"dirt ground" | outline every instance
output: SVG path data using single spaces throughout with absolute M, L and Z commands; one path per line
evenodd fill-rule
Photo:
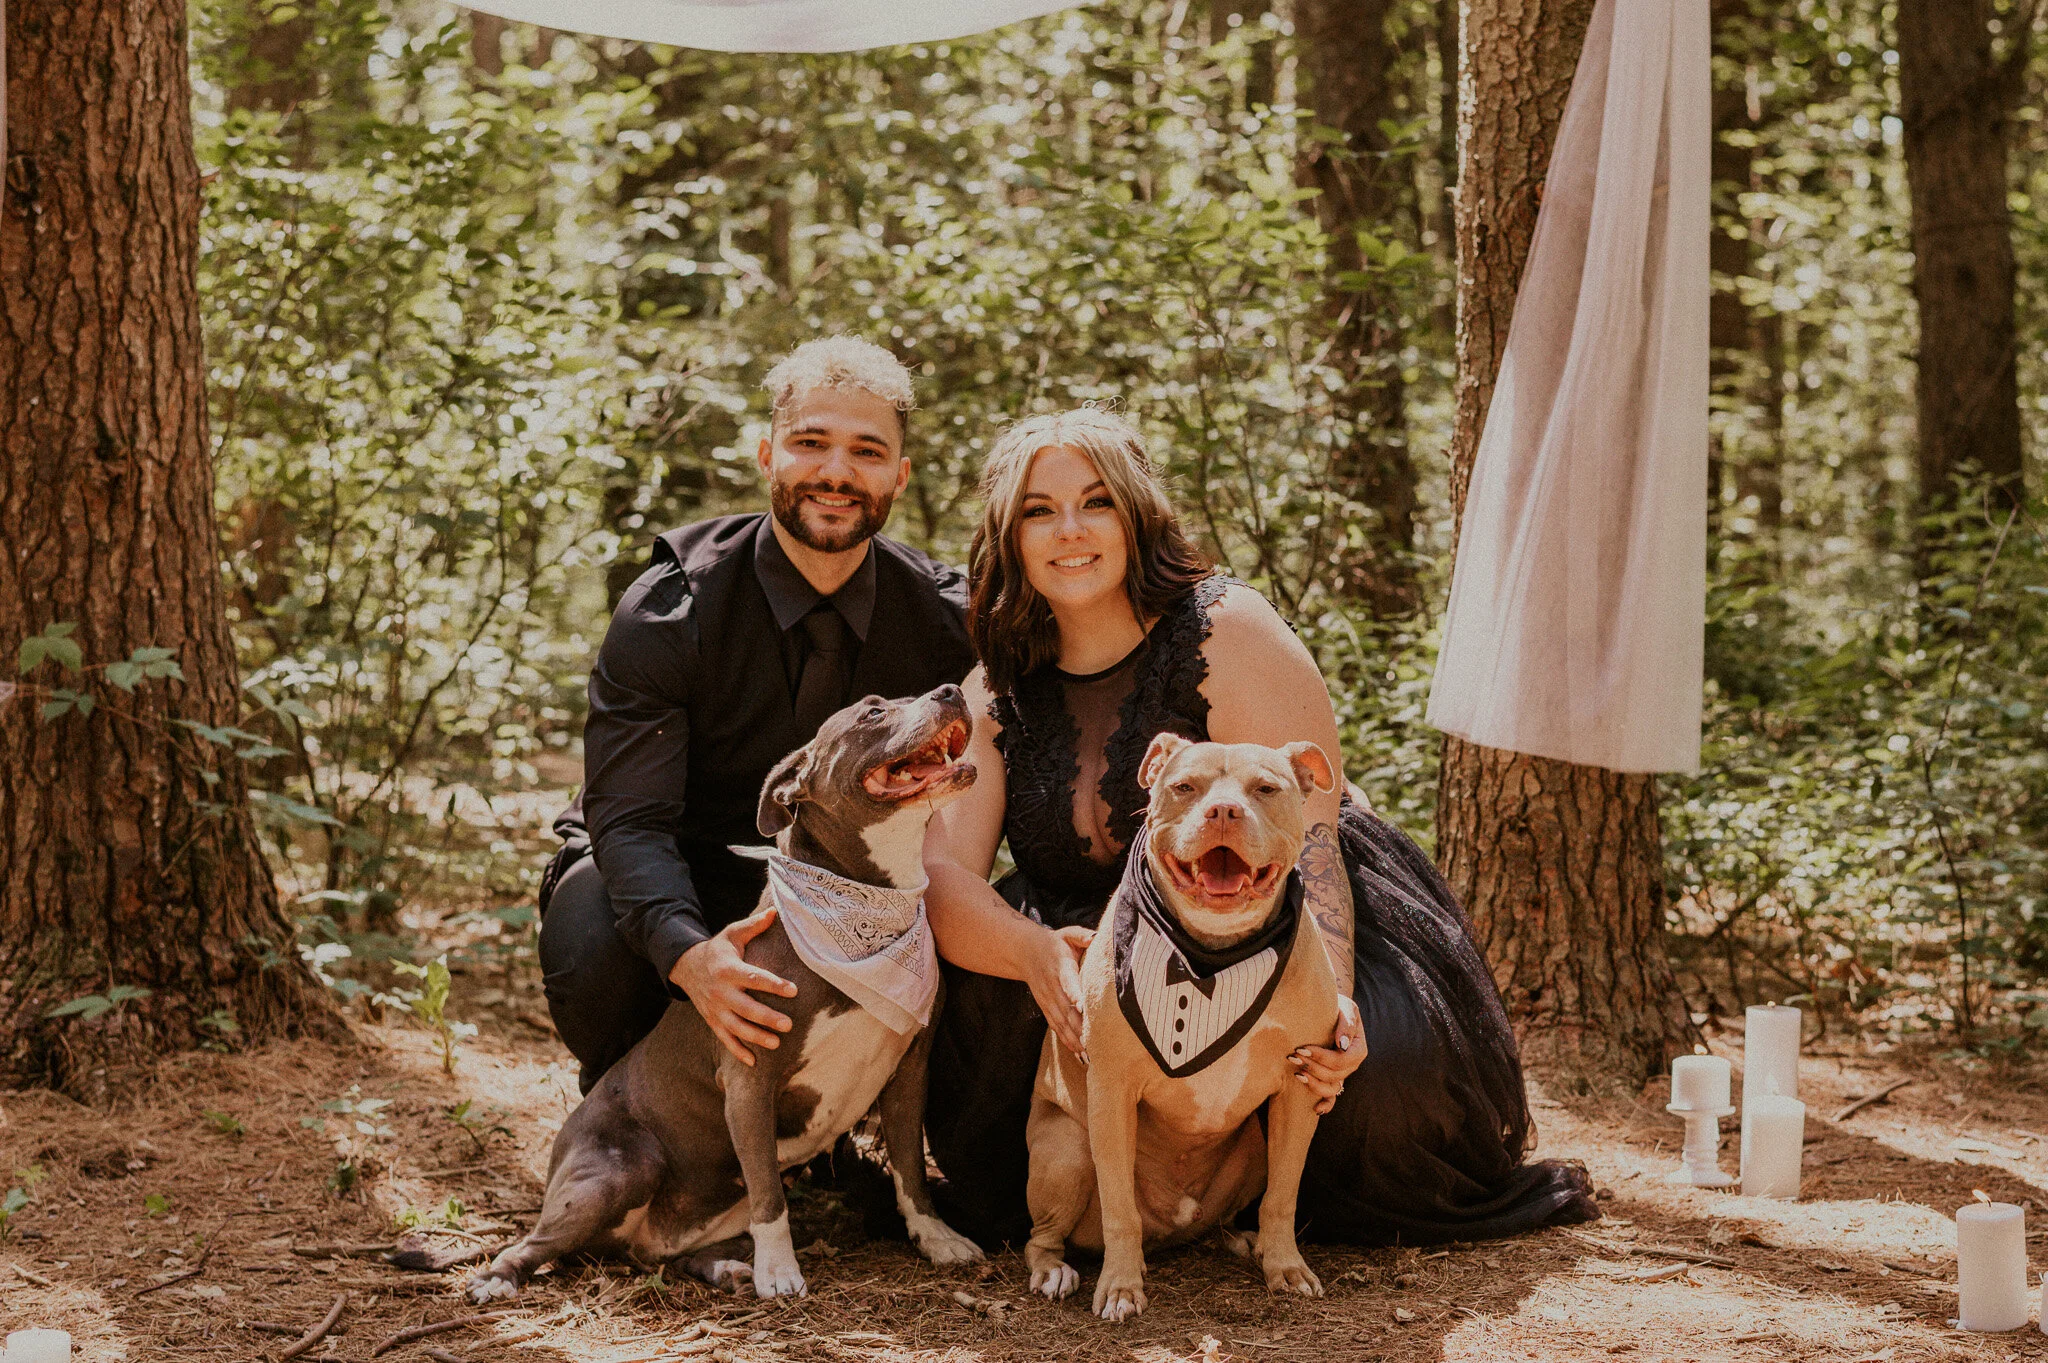
M 562 1265 L 535 1280 L 510 1315 L 399 1345 L 381 1356 L 497 1363 L 692 1359 L 832 1363 L 842 1360 L 1356 1360 L 1889 1360 L 2048 1358 L 2048 1339 L 2032 1329 L 1994 1337 L 1956 1332 L 1952 1213 L 1976 1188 L 2030 1207 L 2035 1238 L 2048 1237 L 2048 1077 L 1876 1050 L 1851 1041 L 1811 1047 L 1802 1080 L 1810 1110 L 1803 1201 L 1783 1205 L 1665 1184 L 1680 1134 L 1657 1084 L 1632 1104 L 1560 1103 L 1536 1093 L 1541 1155 L 1583 1159 L 1603 1191 L 1606 1221 L 1499 1242 L 1421 1250 L 1308 1249 L 1329 1293 L 1322 1301 L 1272 1298 L 1246 1263 L 1210 1246 L 1158 1256 L 1150 1266 L 1151 1309 L 1131 1324 L 1106 1325 L 1087 1314 L 1087 1290 L 1058 1305 L 1031 1296 L 1018 1254 L 959 1271 L 933 1271 L 898 1238 L 865 1235 L 862 1216 L 841 1193 L 800 1188 L 793 1201 L 811 1296 L 773 1307 L 608 1264 Z M 24 1184 L 31 1198 L 0 1245 L 0 1328 L 67 1327 L 86 1361 L 277 1357 L 294 1336 L 250 1329 L 250 1321 L 306 1330 L 346 1293 L 341 1326 L 304 1357 L 361 1361 L 402 1328 L 473 1314 L 459 1294 L 465 1270 L 409 1275 L 367 1257 L 328 1257 L 322 1246 L 390 1244 L 401 1216 L 454 1212 L 461 1242 L 496 1246 L 533 1219 L 551 1139 L 575 1101 L 574 1070 L 529 991 L 483 989 L 459 978 L 451 1013 L 484 1021 L 450 1078 L 417 1025 L 360 1025 L 356 1051 L 298 1043 L 236 1056 L 196 1053 L 167 1060 L 135 1106 L 107 1115 L 44 1092 L 0 1094 L 0 1191 Z M 337 1136 L 358 1155 L 356 1187 L 336 1193 Z M 1839 1108 L 1902 1077 L 1908 1086 L 1838 1123 Z M 1723 1143 L 1724 1168 L 1736 1161 L 1732 1120 Z M 1739 1032 L 1718 1043 L 1739 1063 Z M 464 1101 L 471 1131 L 447 1116 Z

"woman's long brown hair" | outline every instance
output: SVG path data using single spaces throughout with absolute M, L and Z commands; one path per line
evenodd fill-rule
M 1088 457 L 1107 489 L 1124 530 L 1127 553 L 1126 589 L 1136 618 L 1144 624 L 1178 603 L 1213 570 L 1182 530 L 1163 485 L 1146 454 L 1142 437 L 1132 423 L 1104 409 L 1088 407 L 1025 419 L 1006 430 L 990 452 L 979 487 L 985 510 L 970 550 L 969 634 L 994 694 L 1009 695 L 1020 678 L 1058 657 L 1058 628 L 1047 602 L 1030 584 L 1017 549 L 1016 533 L 1030 469 L 1040 451 L 1057 447 L 1075 448 Z

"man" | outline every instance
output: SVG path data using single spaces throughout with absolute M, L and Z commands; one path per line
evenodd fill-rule
M 555 825 L 567 841 L 543 880 L 540 958 L 555 1028 L 580 1062 L 584 1093 L 658 1021 L 670 998 L 687 998 L 736 1057 L 752 1064 L 751 1047 L 774 1048 L 790 1021 L 758 996 L 789 996 L 794 986 L 743 961 L 743 946 L 769 924 L 755 909 L 766 878 L 763 863 L 731 849 L 764 843 L 754 828 L 758 793 L 772 765 L 815 736 L 823 719 L 864 694 L 907 697 L 962 678 L 973 662 L 964 623 L 967 585 L 959 572 L 878 534 L 909 477 L 904 425 L 913 401 L 909 372 L 883 348 L 852 337 L 807 341 L 768 374 L 774 420 L 756 455 L 770 492 L 771 514 L 714 518 L 660 536 L 650 565 L 620 601 L 590 677 L 583 793 Z

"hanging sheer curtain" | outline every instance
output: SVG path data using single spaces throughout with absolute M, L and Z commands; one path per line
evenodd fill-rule
M 1702 683 L 1708 386 L 1710 47 L 1707 0 L 1599 0 L 1568 99 L 1495 391 L 1474 461 L 1428 722 L 1476 743 L 1621 771 L 1689 771 L 1698 768 Z
M 1077 6 L 1077 0 L 484 0 L 480 2 L 463 5 L 508 19 L 569 31 L 711 50 L 771 52 L 831 52 L 951 39 Z

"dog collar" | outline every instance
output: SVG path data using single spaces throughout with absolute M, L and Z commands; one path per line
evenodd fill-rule
M 1279 907 L 1266 926 L 1248 940 L 1219 951 L 1206 948 L 1189 935 L 1157 889 L 1146 854 L 1143 826 L 1132 843 L 1124 877 L 1112 905 L 1113 965 L 1117 999 L 1123 1015 L 1166 1076 L 1178 1079 L 1199 1072 L 1233 1047 L 1259 1021 L 1278 986 L 1294 942 L 1304 892 L 1298 871 L 1290 871 Z
M 805 964 L 899 1034 L 927 1025 L 940 983 L 936 953 L 923 902 L 925 884 L 905 889 L 861 883 L 773 852 L 768 857 L 768 892 L 791 943 Z

